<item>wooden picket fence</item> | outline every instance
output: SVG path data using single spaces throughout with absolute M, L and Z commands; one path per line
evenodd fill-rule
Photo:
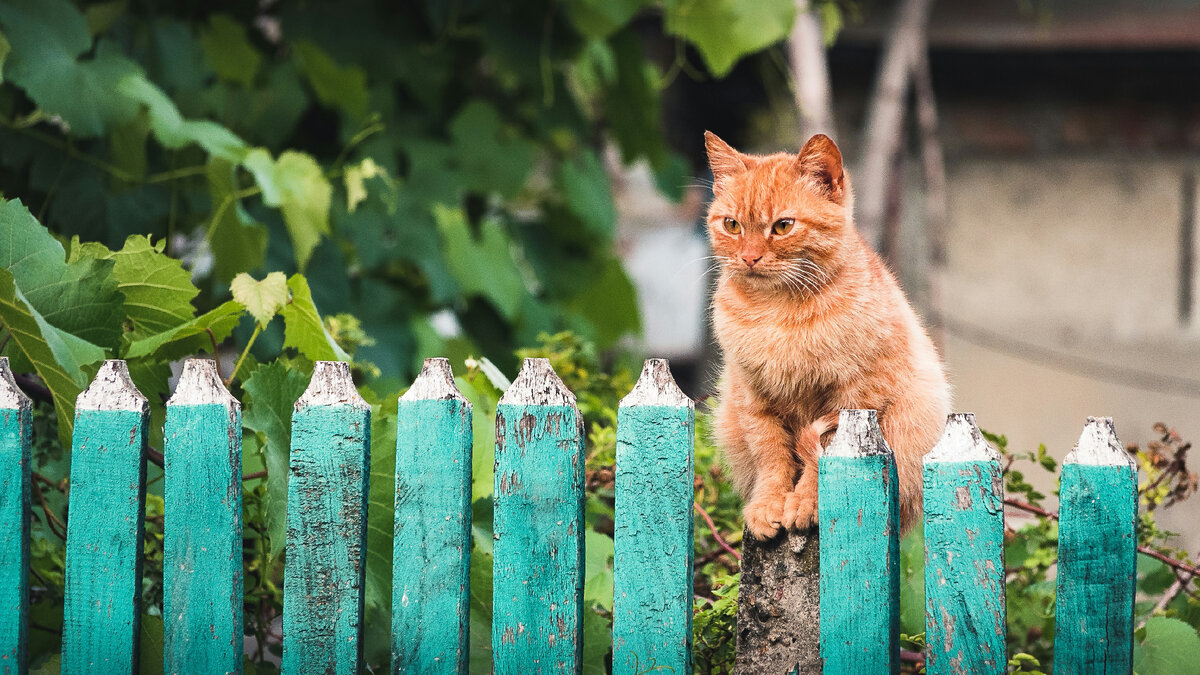
M 581 418 L 571 395 L 544 359 L 528 359 L 496 409 L 492 655 L 495 673 L 581 672 L 584 556 L 584 444 Z M 284 673 L 361 673 L 370 409 L 355 391 L 346 363 L 318 362 L 309 388 L 295 404 L 288 490 L 282 664 Z M 212 361 L 190 360 L 167 407 L 165 434 L 164 672 L 175 673 L 241 672 L 243 644 L 240 406 L 221 385 Z M 652 359 L 618 410 L 612 672 L 691 672 L 694 404 L 676 387 L 665 361 Z M 392 672 L 466 673 L 468 657 L 472 407 L 457 391 L 446 359 L 430 359 L 399 405 L 396 457 L 392 640 Z M 77 403 L 71 466 L 62 667 L 64 673 L 132 673 L 138 668 L 147 403 L 131 382 L 123 361 L 107 361 Z M 895 464 L 870 410 L 845 410 L 836 437 L 820 460 L 820 648 L 826 672 L 871 673 L 898 670 L 899 562 Z M 952 415 L 943 437 L 924 462 L 928 668 L 929 673 L 999 673 L 1005 670 L 1004 513 L 1000 459 L 982 438 L 971 415 Z M 1130 672 L 1135 571 L 1136 472 L 1107 419 L 1089 419 L 1078 446 L 1063 464 L 1057 606 L 1056 673 Z M 15 386 L 5 359 L 0 371 L 0 670 L 20 673 L 26 670 L 30 402 Z

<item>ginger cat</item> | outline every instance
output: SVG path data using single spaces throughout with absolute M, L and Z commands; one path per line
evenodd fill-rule
M 713 329 L 725 355 L 714 431 L 732 469 L 734 482 L 746 501 L 743 519 L 752 536 L 766 539 L 787 528 L 804 529 L 817 524 L 817 461 L 823 442 L 829 441 L 842 408 L 876 409 L 883 436 L 895 454 L 899 483 L 899 514 L 904 530 L 916 522 L 921 515 L 922 457 L 938 440 L 950 408 L 950 394 L 940 358 L 890 271 L 852 226 L 850 187 L 837 146 L 825 135 L 814 135 L 797 155 L 782 153 L 765 156 L 743 155 L 708 131 L 705 144 L 714 177 L 714 195 L 707 222 L 712 248 L 722 267 L 713 302 Z

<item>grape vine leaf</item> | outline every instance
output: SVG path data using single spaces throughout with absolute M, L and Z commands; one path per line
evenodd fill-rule
M 590 611 L 594 605 L 599 605 L 608 611 L 612 611 L 614 590 L 613 583 L 613 569 L 614 543 L 612 537 L 588 528 L 585 534 L 585 575 L 584 588 L 585 612 Z
M 281 208 L 285 224 L 292 240 L 298 267 L 303 271 L 322 235 L 330 233 L 329 216 L 332 194 L 332 186 L 313 157 L 305 153 L 287 150 L 274 162 L 265 149 L 257 148 L 248 153 L 242 165 L 252 172 L 262 190 L 264 202 L 269 206 Z
M 96 259 L 113 261 L 112 276 L 116 280 L 118 289 L 125 297 L 125 313 L 132 326 L 129 340 L 138 340 L 179 327 L 195 318 L 195 309 L 191 302 L 199 293 L 181 262 L 164 254 L 166 240 L 154 244 L 147 236 L 133 235 L 127 239 L 123 248 L 115 252 L 96 242 L 81 243 L 77 236 L 72 240 L 70 259 L 86 256 Z
M 266 326 L 287 302 L 289 293 L 286 276 L 281 272 L 271 272 L 263 280 L 259 281 L 245 273 L 238 274 L 231 282 L 230 289 L 235 301 L 241 303 L 254 318 L 260 326 Z
M 132 342 L 125 354 L 125 358 L 130 359 L 152 356 L 157 359 L 173 360 L 205 351 L 212 352 L 214 343 L 218 344 L 230 334 L 247 308 L 240 303 L 231 300 L 185 323 L 163 332 Z
M 118 82 L 127 75 L 141 72 L 138 65 L 121 54 L 113 42 L 103 39 L 98 42 L 92 56 L 81 59 L 93 46 L 84 15 L 73 5 L 65 0 L 8 0 L 0 4 L 0 23 L 12 49 L 5 67 L 6 79 L 24 90 L 43 111 L 61 116 L 76 136 L 91 137 L 102 135 L 108 128 L 129 120 L 136 114 L 136 105 L 125 97 L 112 95 Z
M 284 346 L 296 349 L 309 360 L 350 361 L 350 357 L 333 339 L 325 329 L 320 315 L 313 301 L 311 290 L 306 279 L 302 275 L 294 274 L 286 283 L 287 288 L 291 293 L 291 300 L 281 307 L 280 312 L 285 324 Z
M 606 239 L 611 238 L 616 220 L 616 214 L 606 169 L 593 151 L 587 150 L 570 160 L 560 163 L 558 178 L 567 207 L 590 231 Z
M 32 215 L 19 200 L 0 201 L 0 240 L 7 244 L 0 248 L 0 265 L 11 272 L 15 285 L 39 321 L 45 322 L 50 333 L 46 336 L 60 362 L 69 372 L 104 358 L 103 347 L 115 348 L 120 343 L 123 315 L 123 299 L 111 274 L 113 261 L 84 259 L 67 262 L 65 249 Z
M 166 148 L 175 150 L 195 142 L 211 155 L 235 162 L 245 159 L 248 149 L 244 141 L 227 128 L 209 120 L 185 120 L 175 104 L 164 92 L 140 74 L 132 74 L 121 79 L 117 87 L 118 92 L 129 100 L 145 106 L 149 114 L 150 126 L 157 140 Z
M 213 214 L 207 233 L 207 239 L 214 258 L 214 274 L 219 281 L 228 282 L 240 272 L 259 268 L 265 259 L 268 235 L 266 228 L 252 219 L 242 207 L 236 195 L 235 168 L 234 162 L 214 156 L 205 167 Z
M 368 112 L 369 94 L 366 84 L 366 73 L 361 67 L 341 67 L 319 46 L 309 40 L 299 40 L 291 45 L 300 69 L 304 73 L 318 100 L 327 107 L 340 108 L 354 119 L 360 118 Z
M 511 241 L 499 222 L 491 220 L 485 221 L 480 228 L 480 236 L 478 240 L 473 237 L 462 210 L 435 204 L 433 211 L 445 250 L 447 266 L 465 293 L 476 293 L 490 300 L 504 317 L 511 320 L 518 315 L 525 293 L 524 284 L 510 252 Z
M 795 18 L 795 3 L 791 0 L 759 0 L 755 2 L 744 2 L 740 0 L 667 0 L 665 7 L 665 28 L 667 33 L 685 38 L 697 47 L 713 75 L 720 77 L 727 75 L 739 59 L 746 55 L 760 50 L 785 38 L 793 25 Z
M 1144 637 L 1134 644 L 1133 670 L 1138 673 L 1161 675 L 1184 675 L 1196 672 L 1196 664 L 1200 662 L 1200 639 L 1195 628 L 1179 619 L 1157 616 L 1148 619 L 1144 627 Z
M 567 0 L 567 15 L 571 23 L 580 34 L 590 38 L 604 39 L 629 22 L 642 7 L 651 4 L 646 0 Z
M 75 399 L 82 390 L 85 382 L 81 371 L 77 369 L 68 372 L 58 361 L 44 331 L 45 323 L 29 306 L 20 293 L 9 270 L 0 268 L 0 321 L 7 328 L 13 344 L 19 349 L 51 392 L 58 420 L 59 437 L 63 447 L 69 447 L 72 435 Z
M 248 87 L 252 85 L 262 61 L 262 57 L 249 41 L 245 25 L 226 14 L 218 13 L 211 16 L 207 25 L 200 29 L 199 42 L 210 64 L 221 79 Z
M 517 130 L 504 125 L 497 110 L 480 99 L 471 99 L 450 122 L 450 131 L 459 168 L 471 186 L 481 191 L 494 191 L 505 197 L 512 197 L 520 190 L 533 168 L 538 148 L 534 143 L 520 135 Z
M 265 435 L 266 443 L 263 449 L 268 472 L 267 483 L 266 508 L 271 557 L 278 556 L 283 549 L 286 538 L 286 509 L 289 463 L 291 422 L 294 403 L 304 392 L 308 384 L 308 378 L 303 372 L 289 367 L 285 362 L 275 361 L 258 367 L 243 384 L 245 396 L 242 426 Z
M 391 601 L 392 555 L 395 503 L 395 467 L 397 394 L 379 399 L 370 392 L 364 392 L 364 396 L 372 404 L 370 466 L 365 603 L 367 607 L 383 610 L 390 616 Z

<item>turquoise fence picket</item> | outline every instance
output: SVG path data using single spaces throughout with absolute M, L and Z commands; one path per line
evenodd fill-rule
M 633 391 L 621 401 L 618 414 L 615 485 L 613 644 L 613 674 L 639 675 L 657 668 L 664 672 L 686 673 L 691 671 L 693 596 L 694 404 L 677 386 L 664 359 L 648 359 Z
M 525 359 L 521 371 L 497 405 L 494 510 L 493 622 L 492 637 L 494 672 L 499 675 L 535 672 L 581 673 L 584 553 L 584 456 L 582 420 L 572 394 L 554 372 L 547 359 Z
M 469 659 L 469 577 L 471 542 L 472 436 L 472 408 L 455 386 L 449 361 L 443 358 L 426 359 L 420 375 L 399 401 L 397 428 L 392 603 L 392 672 L 397 673 L 466 673 Z
M 8 357 L 0 357 L 0 673 L 24 673 L 27 667 L 29 590 L 27 570 L 29 566 L 30 478 L 31 401 L 17 386 L 10 371 Z
M 1111 418 L 1089 418 L 1075 449 L 1064 459 L 1061 478 L 1055 645 L 1055 674 L 1128 673 L 1132 668 L 1134 596 L 1136 580 L 1137 514 L 1138 503 L 1136 466 L 1117 438 Z
M 366 555 L 367 493 L 369 473 L 370 408 L 354 388 L 348 363 L 317 361 L 308 389 L 295 404 L 288 485 L 287 536 L 283 599 L 283 645 L 282 672 L 294 675 L 317 672 L 338 675 L 363 673 L 362 625 Z
M 1006 617 L 1003 551 L 1004 525 L 1003 481 L 999 455 L 982 436 L 971 413 L 950 415 L 943 436 L 924 460 L 924 512 L 926 620 L 926 665 L 929 675 L 968 673 L 1006 673 Z
M 218 673 L 241 672 L 243 657 L 243 611 L 241 407 L 220 381 L 215 361 L 204 359 L 187 360 L 172 399 L 167 402 L 164 432 L 164 510 L 163 573 L 164 672 L 171 673 Z
M 69 516 L 67 531 L 63 639 L 61 670 L 64 674 L 137 673 L 140 629 L 145 488 L 145 450 L 148 427 L 148 402 L 132 383 L 124 360 L 105 360 L 90 386 L 77 398 L 70 473 Z
M 842 410 L 834 439 L 819 458 L 818 484 L 820 543 L 820 647 L 826 673 L 874 673 L 899 671 L 899 568 L 897 480 L 895 461 L 880 431 L 875 410 Z

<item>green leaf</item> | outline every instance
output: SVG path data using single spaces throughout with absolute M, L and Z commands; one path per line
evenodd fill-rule
M 590 611 L 594 605 L 599 605 L 608 611 L 612 611 L 613 599 L 613 571 L 612 564 L 614 552 L 614 542 L 610 536 L 588 529 L 585 534 L 585 549 L 586 553 L 584 590 L 585 612 Z
M 614 36 L 610 41 L 616 64 L 616 79 L 604 92 L 606 118 L 611 131 L 621 149 L 623 161 L 628 164 L 643 156 L 657 169 L 662 168 L 669 156 L 660 126 L 660 95 L 658 82 L 660 77 L 654 66 L 645 60 L 641 39 L 629 28 Z
M 395 506 L 395 486 L 396 406 L 398 395 L 394 394 L 378 401 L 372 401 L 370 466 L 365 603 L 367 607 L 382 610 L 386 616 L 390 616 L 391 603 L 392 553 Z
M 310 360 L 349 361 L 350 357 L 345 352 L 326 331 L 320 315 L 312 299 L 312 294 L 306 279 L 302 275 L 296 274 L 287 280 L 286 286 L 291 291 L 291 300 L 282 306 L 280 312 L 285 324 L 284 347 L 293 347 Z
M 7 57 L 11 50 L 11 45 L 2 32 L 0 32 L 0 84 L 4 84 L 4 75 L 3 77 L 4 64 Z
M 162 615 L 142 614 L 140 624 L 139 655 L 139 675 L 162 675 L 163 671 L 164 629 Z
M 272 161 L 268 152 L 260 148 L 250 151 L 243 165 L 253 173 L 263 192 L 264 202 L 269 206 L 281 208 L 286 226 L 292 240 L 298 267 L 303 270 L 322 235 L 330 233 L 329 216 L 332 193 L 332 187 L 314 158 L 309 154 L 286 150 L 277 161 Z
M 454 152 L 461 172 L 473 188 L 487 192 L 494 191 L 505 197 L 514 196 L 523 186 L 534 165 L 538 148 L 515 129 L 504 125 L 497 110 L 480 99 L 473 99 L 464 106 L 450 123 L 450 132 L 454 142 Z
M 216 308 L 183 324 L 169 330 L 136 341 L 131 344 L 125 355 L 128 360 L 148 356 L 160 359 L 173 360 L 198 353 L 202 351 L 212 352 L 214 343 L 218 344 L 226 338 L 236 326 L 242 314 L 247 309 L 240 302 L 228 301 Z
M 147 359 L 138 359 L 127 362 L 131 379 L 139 391 L 149 400 L 150 416 L 148 435 L 148 444 L 153 447 L 163 448 L 163 426 L 165 422 L 165 402 L 172 393 L 169 385 L 172 375 L 170 362 Z
M 271 272 L 263 280 L 259 281 L 245 273 L 238 274 L 231 282 L 230 289 L 235 301 L 242 304 L 255 319 L 260 326 L 265 326 L 288 301 L 288 290 L 287 277 L 281 272 Z
M 80 59 L 94 47 L 84 15 L 66 0 L 9 0 L 0 4 L 0 23 L 12 49 L 5 67 L 6 80 L 23 89 L 42 111 L 61 116 L 75 136 L 98 137 L 108 128 L 127 121 L 136 113 L 136 105 L 125 97 L 112 95 L 124 76 L 141 72 L 135 63 L 119 53 L 113 42 L 100 40 L 92 56 Z
M 472 406 L 472 500 L 488 499 L 492 496 L 494 487 L 494 472 L 495 430 L 494 415 L 500 392 L 482 378 L 469 379 L 458 376 L 455 381 L 459 390 Z
M 326 52 L 313 42 L 306 40 L 300 40 L 293 44 L 293 51 L 298 61 L 299 67 L 306 77 L 320 102 L 326 106 L 340 108 L 353 118 L 360 118 L 366 113 L 369 100 L 369 95 L 366 85 L 366 73 L 362 68 L 353 66 L 341 67 Z
M 99 243 L 80 244 L 77 236 L 72 242 L 72 258 L 78 252 L 97 259 L 114 261 L 112 276 L 116 280 L 118 289 L 125 297 L 125 313 L 133 328 L 129 339 L 136 340 L 176 328 L 193 319 L 196 312 L 190 301 L 199 293 L 181 262 L 164 254 L 165 239 L 154 245 L 149 238 L 141 235 L 134 235 L 129 237 L 120 251 L 113 253 Z
M 211 15 L 208 25 L 200 29 L 199 42 L 210 64 L 221 79 L 248 87 L 252 85 L 263 58 L 248 40 L 246 26 L 224 13 Z
M 558 177 L 568 209 L 585 225 L 588 230 L 606 239 L 611 238 L 616 220 L 616 214 L 607 172 L 594 151 L 586 150 L 574 158 L 560 164 Z
M 610 621 L 586 607 L 583 613 L 582 637 L 583 641 L 582 650 L 582 672 L 586 675 L 604 675 L 608 673 L 605 663 L 612 646 L 611 625 Z
M 302 395 L 308 384 L 308 379 L 303 372 L 289 367 L 284 362 L 276 361 L 258 367 L 243 384 L 246 399 L 242 426 L 264 435 L 266 440 L 263 450 L 268 471 L 266 503 L 268 532 L 270 536 L 270 553 L 273 558 L 282 552 L 286 539 L 286 507 L 289 464 L 291 420 L 294 403 Z
M 166 148 L 178 149 L 194 143 L 213 156 L 237 162 L 245 158 L 248 149 L 244 141 L 226 127 L 208 120 L 185 120 L 174 103 L 155 85 L 139 74 L 132 74 L 119 81 L 117 91 L 131 101 L 144 105 L 149 114 L 151 128 L 157 140 Z
M 511 243 L 507 234 L 498 222 L 487 220 L 481 226 L 478 241 L 472 236 L 463 211 L 436 204 L 433 210 L 446 254 L 447 265 L 464 292 L 478 294 L 489 299 L 505 319 L 515 319 L 525 295 L 524 285 L 510 252 Z
M 685 38 L 697 47 L 713 75 L 720 77 L 727 75 L 738 60 L 744 56 L 761 50 L 785 38 L 794 24 L 796 7 L 792 0 L 761 0 L 754 2 L 744 2 L 740 0 L 668 0 L 665 7 L 665 28 L 667 33 Z
M 567 0 L 567 15 L 572 24 L 578 32 L 586 37 L 602 39 L 607 37 L 630 21 L 640 8 L 649 4 L 648 0 Z
M 114 127 L 108 135 L 108 149 L 111 162 L 134 179 L 140 181 L 145 179 L 148 164 L 146 141 L 150 134 L 150 122 L 148 113 L 143 111 L 128 122 Z
M 14 282 L 36 317 L 55 330 L 46 336 L 61 364 L 69 371 L 104 358 L 103 347 L 115 348 L 120 342 L 123 316 L 122 297 L 112 276 L 113 261 L 84 259 L 67 262 L 64 249 L 18 200 L 0 201 L 0 240 L 9 244 L 0 248 L 0 266 L 11 271 Z
M 598 347 L 607 348 L 627 333 L 635 332 L 641 327 L 636 292 L 618 258 L 610 257 L 596 275 L 583 287 L 581 292 L 571 298 L 565 305 L 585 319 Z
M 219 281 L 228 282 L 240 272 L 258 269 L 263 263 L 266 255 L 268 234 L 266 228 L 252 219 L 244 209 L 236 195 L 236 168 L 231 161 L 213 156 L 206 166 L 206 176 L 214 215 L 207 233 L 207 239 L 214 258 L 214 275 Z
M 44 321 L 33 312 L 16 287 L 12 274 L 6 269 L 0 268 L 0 322 L 7 328 L 13 344 L 19 349 L 51 392 L 58 420 L 59 437 L 63 447 L 70 447 L 75 399 L 85 386 L 86 379 L 78 368 L 68 370 L 60 364 L 47 338 Z
M 114 0 L 90 5 L 84 10 L 86 25 L 90 34 L 94 36 L 107 32 L 116 21 L 126 12 L 128 5 L 128 0 Z
M 1133 670 L 1140 675 L 1188 675 L 1196 671 L 1196 666 L 1200 661 L 1200 639 L 1195 628 L 1177 619 L 1159 616 L 1149 618 L 1144 627 L 1145 637 L 1134 645 Z

